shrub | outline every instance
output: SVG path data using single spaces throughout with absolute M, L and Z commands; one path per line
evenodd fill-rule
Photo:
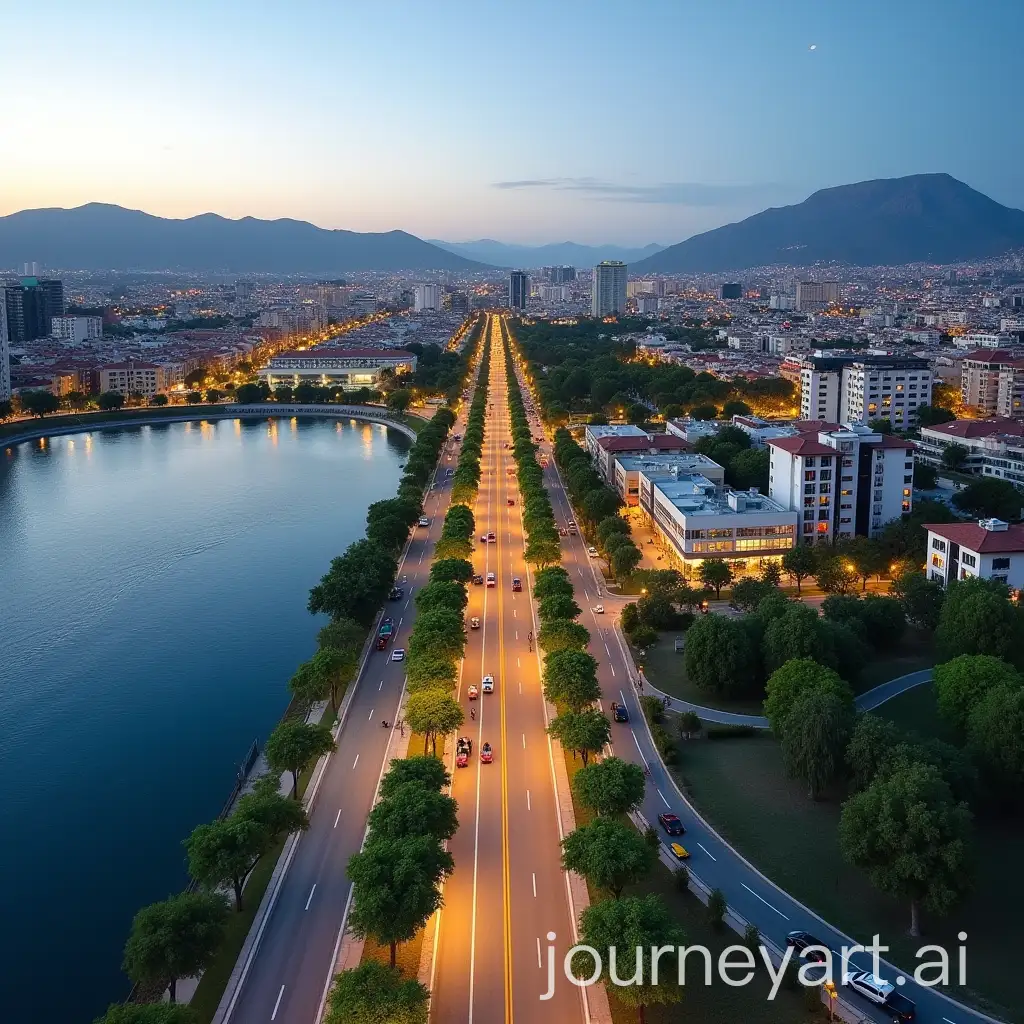
M 651 724 L 651 732 L 656 747 L 666 765 L 673 765 L 677 763 L 678 751 L 675 740 L 662 724 Z
M 640 697 L 641 707 L 648 722 L 653 725 L 663 723 L 665 717 L 664 706 L 660 698 L 650 695 L 644 695 Z
M 757 926 L 752 923 L 748 923 L 744 931 L 743 940 L 743 944 L 756 953 L 761 943 L 761 938 Z
M 707 907 L 708 921 L 711 926 L 717 930 L 721 930 L 724 926 L 724 920 L 727 909 L 727 902 L 725 896 L 719 888 L 715 888 L 710 894 Z
M 673 871 L 674 880 L 677 891 L 682 892 L 688 891 L 689 887 L 690 878 L 688 869 L 684 866 L 680 865 Z

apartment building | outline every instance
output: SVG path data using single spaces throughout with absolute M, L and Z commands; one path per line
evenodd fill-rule
M 839 282 L 835 281 L 822 282 L 800 281 L 796 283 L 795 302 L 795 308 L 799 311 L 821 310 L 839 302 L 841 297 L 841 287 Z
M 109 364 L 100 368 L 99 375 L 99 392 L 116 392 L 124 395 L 139 394 L 148 397 L 167 390 L 172 385 L 171 375 L 167 368 L 161 365 L 147 362 L 129 361 Z
M 66 315 L 64 316 L 54 316 L 51 321 L 51 336 L 64 341 L 72 345 L 77 345 L 102 338 L 103 332 L 103 321 L 101 316 L 78 316 Z
M 272 388 L 278 384 L 297 385 L 304 382 L 324 386 L 338 385 L 350 390 L 376 386 L 382 370 L 389 369 L 399 374 L 415 371 L 417 358 L 413 353 L 402 350 L 383 350 L 364 348 L 329 348 L 325 346 L 304 351 L 283 352 L 273 357 L 267 367 L 260 370 L 259 375 Z
M 2 289 L 0 289 L 0 401 L 8 401 L 11 395 L 10 356 L 10 344 L 6 305 Z
M 961 400 L 965 406 L 970 406 L 986 417 L 997 416 L 1010 417 L 1024 408 L 1020 403 L 1024 398 L 1024 350 L 1005 348 L 992 349 L 977 349 L 964 356 L 961 372 Z
M 912 511 L 913 443 L 873 431 L 862 424 L 807 423 L 798 435 L 767 440 L 770 454 L 769 495 L 782 506 L 801 515 L 799 536 L 802 543 L 829 543 L 858 535 L 877 536 L 887 523 Z
M 596 265 L 593 271 L 591 305 L 591 316 L 600 317 L 624 312 L 626 307 L 626 297 L 628 268 L 626 264 L 620 261 L 605 260 Z
M 915 455 L 917 460 L 941 470 L 943 466 L 943 453 L 949 445 L 956 444 L 966 449 L 968 453 L 966 460 L 959 468 L 959 472 L 979 476 L 990 476 L 1008 480 L 1017 486 L 1024 487 L 1024 423 L 1020 419 L 992 418 L 984 420 L 960 420 L 929 427 L 922 427 L 920 439 L 915 442 Z
M 613 485 L 628 507 L 639 505 L 639 477 L 642 472 L 650 479 L 677 479 L 700 476 L 718 487 L 724 487 L 724 468 L 706 456 L 696 453 L 649 455 L 617 457 L 613 460 Z
M 926 359 L 883 356 L 808 356 L 800 362 L 801 419 L 865 424 L 878 419 L 889 421 L 896 430 L 907 430 L 915 424 L 917 408 L 931 403 L 933 375 Z
M 927 551 L 927 571 L 929 578 L 945 586 L 952 580 L 962 580 L 975 577 L 1002 582 L 1015 592 L 1024 588 L 1024 524 L 1012 524 L 996 519 L 987 519 L 972 523 L 926 524 L 925 528 L 928 532 Z

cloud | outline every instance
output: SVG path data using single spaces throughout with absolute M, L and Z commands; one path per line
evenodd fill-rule
M 575 192 L 606 201 L 678 205 L 694 207 L 730 206 L 739 202 L 765 198 L 779 192 L 779 187 L 772 184 L 719 184 L 672 182 L 647 185 L 619 184 L 588 177 L 563 177 L 530 179 L 496 182 L 493 187 L 505 190 L 530 189 Z

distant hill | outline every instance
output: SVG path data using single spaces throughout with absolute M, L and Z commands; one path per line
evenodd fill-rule
M 458 271 L 486 270 L 482 265 L 402 231 L 370 233 L 323 229 L 307 222 L 288 219 L 267 221 L 248 217 L 236 221 L 209 213 L 186 219 L 168 219 L 114 205 L 92 203 L 72 209 L 55 208 L 26 210 L 0 218 L 0 267 L 19 267 L 25 261 L 36 261 L 49 268 L 76 269 L 161 270 L 331 274 L 348 271 L 454 270 Z
M 450 242 L 432 239 L 431 243 L 467 258 L 502 267 L 528 269 L 557 265 L 570 265 L 580 267 L 591 267 L 602 260 L 620 260 L 627 263 L 633 263 L 657 253 L 662 247 L 654 243 L 642 248 L 631 248 L 612 245 L 588 246 L 570 242 L 554 243 L 538 246 L 513 245 L 490 239 L 462 242 Z
M 776 264 L 806 265 L 830 261 L 862 266 L 898 265 L 915 262 L 947 263 L 996 256 L 1024 244 L 1024 212 L 1003 206 L 948 174 L 924 174 L 892 179 L 880 179 L 820 190 L 798 205 L 765 210 L 742 221 L 699 234 L 667 248 L 630 268 L 631 273 L 713 272 Z

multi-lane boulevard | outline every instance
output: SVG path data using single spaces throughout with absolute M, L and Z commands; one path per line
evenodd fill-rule
M 391 659 L 393 649 L 404 647 L 415 618 L 415 591 L 428 582 L 432 554 L 451 497 L 445 470 L 454 466 L 459 446 L 449 436 L 424 505 L 431 525 L 414 531 L 398 571 L 405 592 L 401 601 L 390 604 L 384 613 L 394 618 L 396 631 L 386 652 L 370 651 L 338 735 L 336 751 L 329 757 L 310 810 L 310 829 L 299 837 L 271 908 L 237 988 L 229 995 L 221 1021 L 237 1024 L 272 1021 L 276 1024 L 314 1024 L 319 1018 L 339 947 L 344 916 L 352 891 L 345 871 L 349 857 L 360 849 L 379 781 L 390 758 L 405 679 L 405 664 Z M 465 429 L 465 408 L 451 432 L 458 433 Z

